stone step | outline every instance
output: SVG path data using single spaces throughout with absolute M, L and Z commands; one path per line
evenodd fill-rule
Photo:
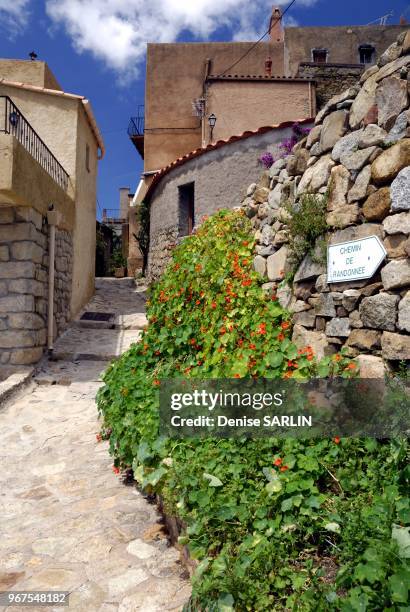
M 131 345 L 139 340 L 141 331 L 128 329 L 124 330 L 120 329 L 90 329 L 73 326 L 64 333 L 55 343 L 53 353 L 53 359 L 71 361 L 85 360 L 104 361 L 109 361 L 118 357 L 123 353 L 128 350 Z
M 129 330 L 143 330 L 147 325 L 147 319 L 145 313 L 134 313 L 130 314 L 115 315 L 108 321 L 104 321 L 86 320 L 79 318 L 72 322 L 75 327 L 85 329 L 106 329 Z

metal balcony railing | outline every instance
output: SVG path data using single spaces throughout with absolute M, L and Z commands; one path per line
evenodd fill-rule
M 13 102 L 9 96 L 0 96 L 0 132 L 13 135 L 63 190 L 67 191 L 69 175 L 55 157 L 47 146 L 35 131 L 24 116 Z
M 128 129 L 127 131 L 128 135 L 131 139 L 139 136 L 144 136 L 144 105 L 139 105 L 137 111 L 137 115 L 130 118 Z

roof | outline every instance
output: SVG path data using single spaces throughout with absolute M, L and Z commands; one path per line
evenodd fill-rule
M 0 84 L 11 87 L 57 96 L 80 101 L 85 112 L 96 141 L 101 152 L 99 159 L 103 159 L 105 152 L 105 148 L 103 139 L 94 116 L 89 100 L 83 96 L 62 91 L 62 90 L 49 89 L 44 87 L 28 84 L 22 82 L 12 81 L 2 78 L 0 78 Z
M 222 74 L 218 75 L 208 75 L 207 80 L 242 80 L 263 81 L 284 82 L 282 81 L 291 82 L 296 82 L 305 81 L 310 82 L 314 80 L 310 77 L 297 77 L 283 76 L 261 75 L 249 75 L 227 74 Z
M 284 129 L 290 127 L 295 123 L 304 124 L 313 122 L 315 118 L 306 118 L 301 120 L 287 121 L 270 126 L 264 126 L 252 131 L 246 131 L 239 135 L 235 135 L 225 140 L 219 140 L 213 144 L 209 144 L 205 147 L 200 148 L 192 151 L 183 156 L 178 158 L 154 174 L 153 179 L 143 199 L 148 201 L 154 192 L 155 188 L 162 178 L 172 170 L 184 164 L 189 161 L 206 153 L 220 148 L 226 145 L 231 144 L 240 140 L 244 140 L 250 137 L 268 132 L 277 129 Z

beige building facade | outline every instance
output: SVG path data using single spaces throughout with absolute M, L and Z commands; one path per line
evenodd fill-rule
M 104 152 L 104 145 L 89 103 L 84 97 L 64 92 L 45 63 L 13 60 L 0 60 L 0 253 L 0 326 L 0 359 L 2 364 L 31 363 L 39 358 L 46 343 L 44 335 L 47 324 L 48 301 L 49 239 L 48 210 L 53 206 L 55 213 L 56 250 L 55 256 L 54 335 L 60 333 L 88 300 L 94 291 L 96 194 L 97 162 Z M 14 328 L 16 311 L 21 314 L 21 328 Z M 14 335 L 14 341 L 6 339 Z

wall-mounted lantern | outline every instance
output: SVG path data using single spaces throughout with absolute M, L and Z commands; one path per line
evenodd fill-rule
M 208 117 L 208 121 L 210 129 L 210 139 L 212 143 L 213 134 L 213 132 L 217 119 L 217 117 L 213 113 Z

